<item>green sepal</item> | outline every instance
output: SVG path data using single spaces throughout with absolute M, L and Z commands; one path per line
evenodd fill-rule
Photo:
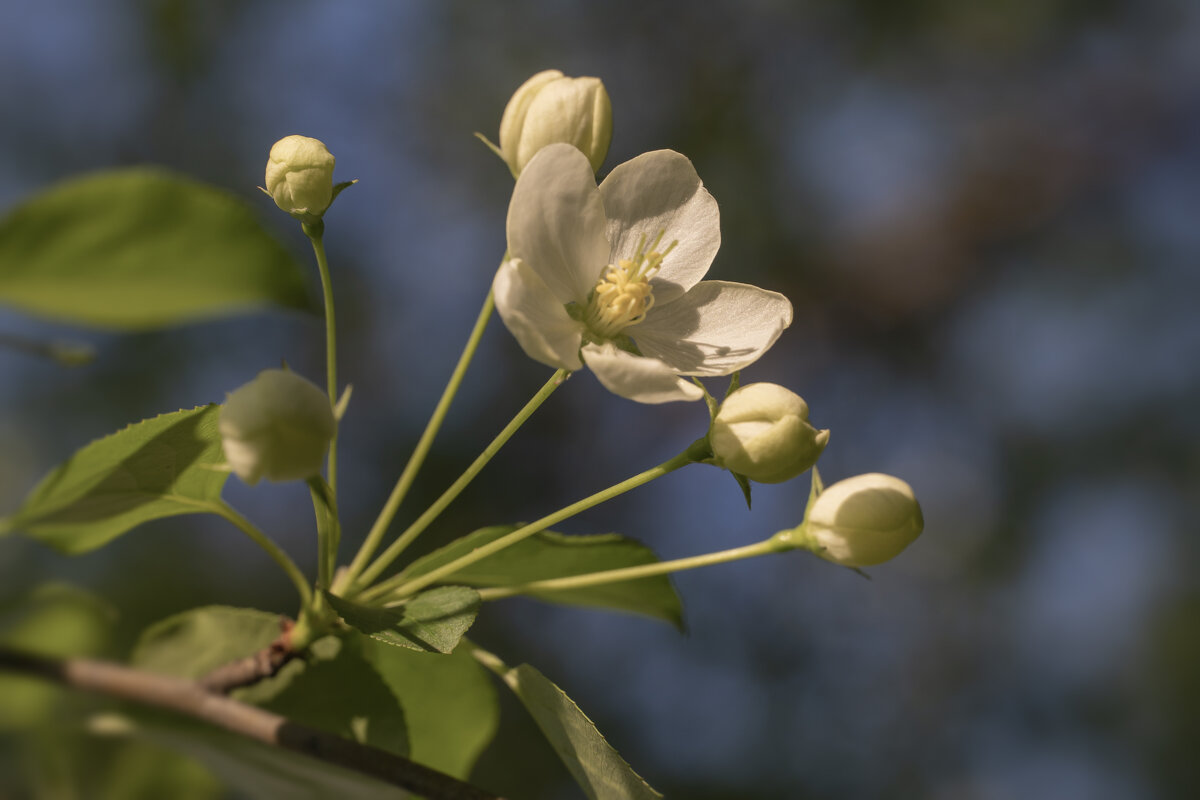
M 492 142 L 483 134 L 479 132 L 474 132 L 473 136 L 479 140 L 498 157 L 507 164 L 507 162 L 500 148 Z
M 703 382 L 700 381 L 698 377 L 692 376 L 692 382 L 701 389 L 710 417 L 710 424 L 714 420 L 719 408 L 719 403 L 711 394 Z
M 740 387 L 740 370 L 733 372 L 730 376 L 730 381 L 724 396 L 726 398 Z
M 748 478 L 743 474 L 729 470 L 729 472 L 737 482 L 743 493 L 744 498 L 747 504 L 747 508 L 751 510 L 751 484 Z

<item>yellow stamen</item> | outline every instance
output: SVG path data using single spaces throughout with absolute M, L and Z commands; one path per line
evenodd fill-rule
M 645 233 L 640 237 L 634 256 L 629 259 L 619 259 L 616 266 L 610 265 L 597 283 L 591 295 L 585 315 L 585 321 L 591 332 L 601 339 L 609 339 L 620 333 L 623 328 L 642 322 L 655 302 L 649 281 L 659 270 L 663 260 L 678 243 L 673 241 L 662 253 L 654 249 L 661 241 L 664 231 L 660 231 L 647 252 Z

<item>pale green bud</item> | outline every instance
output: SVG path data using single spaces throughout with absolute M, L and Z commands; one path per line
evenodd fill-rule
M 500 152 L 515 178 L 538 151 L 549 144 L 560 143 L 571 144 L 585 154 L 594 172 L 599 169 L 608 151 L 612 134 L 612 115 L 610 99 L 602 82 L 594 77 L 567 78 L 559 70 L 547 70 L 534 75 L 516 91 L 505 108 L 500 125 L 499 142 Z
M 916 539 L 923 529 L 922 512 L 911 487 L 903 480 L 886 474 L 870 473 L 845 479 L 824 489 L 812 501 L 805 521 L 795 532 L 797 543 L 829 561 L 849 567 L 862 567 L 886 562 L 897 555 Z
M 319 139 L 297 135 L 290 135 L 276 142 L 271 149 L 265 175 L 265 190 L 282 210 L 305 222 L 314 222 L 322 216 L 332 202 L 334 195 L 333 173 L 336 159 Z
M 814 465 L 829 440 L 829 430 L 818 430 L 808 422 L 809 408 L 801 397 L 781 386 L 770 383 L 754 383 L 739 388 L 724 399 L 712 423 L 709 440 L 716 464 L 759 483 L 777 483 L 796 477 Z
M 253 485 L 264 477 L 272 481 L 302 480 L 319 474 L 335 428 L 335 422 L 328 396 L 310 381 L 286 369 L 269 369 L 263 371 L 253 380 L 229 394 L 220 414 L 218 426 L 226 459 L 235 473 L 248 484 Z

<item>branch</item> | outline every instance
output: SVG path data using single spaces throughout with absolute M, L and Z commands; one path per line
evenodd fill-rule
M 251 685 L 277 674 L 281 668 L 299 654 L 291 647 L 291 632 L 296 623 L 284 616 L 280 621 L 282 633 L 270 645 L 249 656 L 223 665 L 214 669 L 198 679 L 199 685 L 206 690 L 219 694 L 228 694 L 235 689 Z
M 85 659 L 54 659 L 25 653 L 0 646 L 0 669 L 36 676 L 71 687 L 178 712 L 267 744 L 303 754 L 380 780 L 432 800 L 503 800 L 498 797 L 452 777 L 383 750 L 348 740 L 211 692 L 195 682 L 158 675 L 107 662 Z

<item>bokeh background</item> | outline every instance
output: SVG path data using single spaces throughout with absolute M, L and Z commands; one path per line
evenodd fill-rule
M 271 142 L 293 132 L 319 137 L 337 154 L 339 179 L 359 178 L 326 218 L 341 328 L 341 374 L 355 389 L 342 437 L 343 514 L 351 545 L 370 524 L 432 409 L 504 249 L 503 223 L 512 178 L 471 132 L 494 136 L 508 95 L 544 67 L 603 78 L 614 102 L 615 133 L 606 168 L 653 148 L 685 152 L 720 204 L 724 242 L 710 276 L 754 283 L 789 295 L 797 321 L 744 379 L 780 382 L 802 394 L 833 439 L 820 464 L 826 480 L 879 470 L 908 479 L 923 502 L 927 532 L 903 555 L 864 578 L 797 553 L 678 576 L 688 618 L 685 635 L 651 620 L 515 600 L 487 607 L 475 635 L 511 662 L 530 661 L 566 689 L 639 772 L 670 798 L 937 798 L 1185 798 L 1199 794 L 1200 591 L 1195 580 L 1200 378 L 1200 5 L 1186 0 L 744 0 L 740 2 L 356 2 L 192 0 L 2 0 L 0 33 L 0 208 L 82 170 L 145 163 L 166 165 L 241 194 L 308 264 L 299 228 L 256 191 Z M 0 350 L 0 509 L 11 510 L 36 480 L 85 442 L 152 414 L 211 401 L 282 359 L 316 379 L 324 373 L 319 320 L 274 312 L 137 335 L 98 335 L 0 309 L 0 332 L 94 343 L 99 359 L 72 371 L 12 350 Z M 705 430 L 703 405 L 643 406 L 611 396 L 583 372 L 554 396 L 427 537 L 425 548 L 484 524 L 534 518 L 671 456 Z M 74 581 L 107 596 L 122 615 L 117 655 L 144 624 L 198 604 L 219 603 L 293 612 L 290 586 L 253 544 L 220 522 L 183 518 L 146 526 L 91 555 L 69 560 L 20 539 L 0 540 L 0 598 L 50 578 Z M 752 512 L 729 475 L 696 465 L 560 526 L 569 533 L 622 531 L 672 558 L 751 542 L 799 522 L 809 481 L 756 487 Z M 401 523 L 441 491 L 546 378 L 495 320 Z M 476 781 L 518 799 L 578 796 L 519 708 L 507 703 L 501 734 L 476 771 Z M 232 480 L 226 495 L 312 567 L 311 513 L 302 486 L 249 489 Z M 18 762 L 0 792 L 20 783 Z

